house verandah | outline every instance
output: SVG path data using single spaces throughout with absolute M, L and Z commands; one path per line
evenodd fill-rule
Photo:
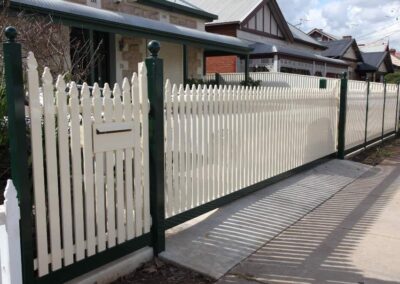
M 204 72 L 204 53 L 241 56 L 245 57 L 251 50 L 245 41 L 227 36 L 208 33 L 201 29 L 193 28 L 145 17 L 59 0 L 52 1 L 36 0 L 10 0 L 10 9 L 49 16 L 56 23 L 60 23 L 65 29 L 65 43 L 70 44 L 72 38 L 86 37 L 91 45 L 92 50 L 96 49 L 96 44 L 102 43 L 96 51 L 100 53 L 99 59 L 90 67 L 90 74 L 87 79 L 89 83 L 97 82 L 101 85 L 106 82 L 112 83 L 121 83 L 124 77 L 131 77 L 133 72 L 137 72 L 137 64 L 149 56 L 147 48 L 148 41 L 155 39 L 161 41 L 160 57 L 164 58 L 164 77 L 178 84 L 185 83 L 189 78 L 201 79 Z
M 293 48 L 263 43 L 257 43 L 250 46 L 254 49 L 251 53 L 249 62 L 250 72 L 277 72 L 298 74 L 332 78 L 339 78 L 343 72 L 348 72 L 348 65 L 345 61 L 325 57 L 302 50 Z M 238 69 L 241 73 L 245 71 L 245 63 L 242 59 Z

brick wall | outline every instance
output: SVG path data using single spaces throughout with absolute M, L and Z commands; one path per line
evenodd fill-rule
M 208 57 L 206 60 L 206 72 L 209 73 L 232 73 L 237 71 L 237 57 L 235 56 L 220 56 L 218 57 Z

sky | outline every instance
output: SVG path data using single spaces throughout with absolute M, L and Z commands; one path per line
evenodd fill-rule
M 304 31 L 308 32 L 314 28 L 320 28 L 327 32 L 340 37 L 347 35 L 351 35 L 356 39 L 359 44 L 378 45 L 385 41 L 389 40 L 390 48 L 395 48 L 400 51 L 400 0 L 298 0 L 277 0 L 287 21 Z

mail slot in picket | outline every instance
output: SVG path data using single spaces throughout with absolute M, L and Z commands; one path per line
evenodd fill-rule
M 120 123 L 114 122 L 108 123 L 93 124 L 93 152 L 95 153 L 112 151 L 117 150 L 121 150 L 134 147 L 134 133 L 133 128 L 134 126 L 132 122 L 122 122 Z

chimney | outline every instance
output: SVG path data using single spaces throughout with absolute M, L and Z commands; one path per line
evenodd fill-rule
M 346 35 L 348 36 L 343 36 L 343 39 L 347 39 L 351 40 L 352 38 L 352 36 L 350 35 Z

